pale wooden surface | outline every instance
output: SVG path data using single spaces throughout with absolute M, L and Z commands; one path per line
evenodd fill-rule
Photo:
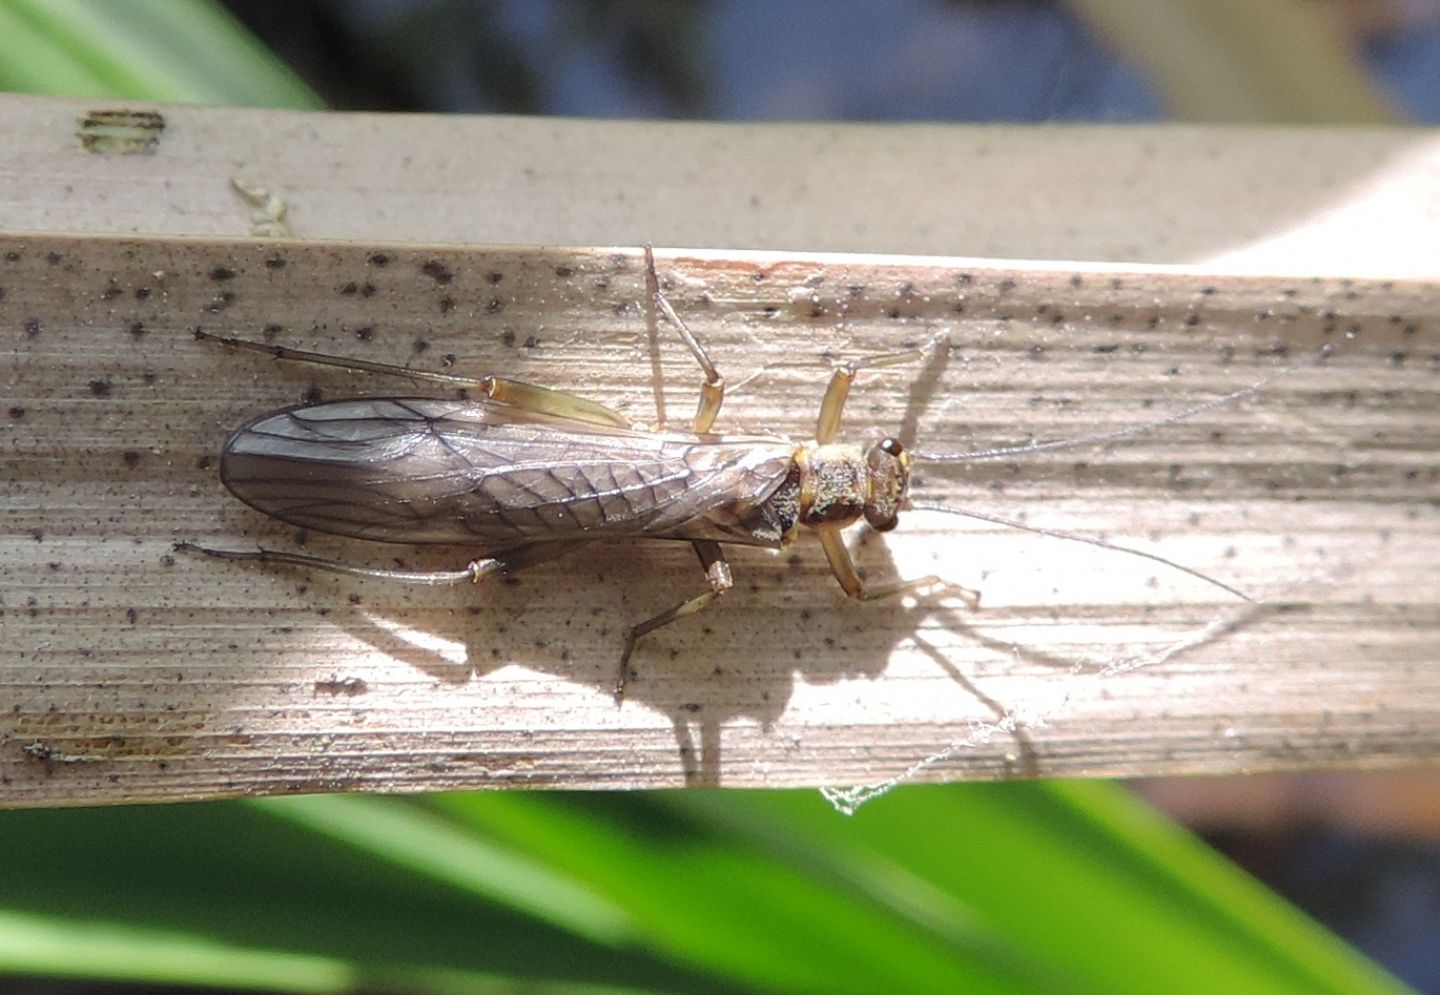
M 1253 593 L 1257 607 L 1136 558 L 920 512 L 857 550 L 871 576 L 937 572 L 985 593 L 978 613 L 944 601 L 856 606 L 840 596 L 816 547 L 734 553 L 738 589 L 718 608 L 642 642 L 629 701 L 617 711 L 605 691 L 626 625 L 702 586 L 689 550 L 659 544 L 589 551 L 492 588 L 434 591 L 169 556 L 175 540 L 293 547 L 298 536 L 238 504 L 218 483 L 213 463 L 229 428 L 309 393 L 406 392 L 411 385 L 284 366 L 194 343 L 194 327 L 386 361 L 512 374 L 613 402 L 636 419 L 689 417 L 697 376 L 680 348 L 645 333 L 636 250 L 473 249 L 380 243 L 434 235 L 412 212 L 357 243 L 237 239 L 251 219 L 226 182 L 264 165 L 225 151 L 224 139 L 257 152 L 253 113 L 174 109 L 171 136 L 210 128 L 209 144 L 118 159 L 64 152 L 60 128 L 0 171 L 14 234 L 0 246 L 3 528 L 0 544 L 0 803 L 48 805 L 300 790 L 553 786 L 872 784 L 894 777 L 1125 774 L 1410 764 L 1440 755 L 1438 451 L 1440 447 L 1440 294 L 1433 285 L 1044 267 L 1024 271 L 953 260 L 659 252 L 674 298 L 734 385 L 722 423 L 798 436 L 810 431 L 828 360 L 952 332 L 949 358 L 865 378 L 852 398 L 847 429 L 912 434 L 921 448 L 946 451 L 1136 425 L 1299 365 L 1259 395 L 1117 446 L 925 470 L 917 496 L 1108 538 L 1166 555 Z M 259 183 L 329 150 L 334 187 L 378 218 L 388 202 L 441 202 L 444 189 L 376 191 L 374 161 L 343 170 L 346 117 L 291 115 Z M 309 536 L 307 551 L 373 562 L 454 563 L 465 558 Z M 282 176 L 300 234 L 335 234 L 346 212 L 317 206 Z M 183 230 L 209 239 L 63 237 L 38 228 L 84 228 Z M 11 106 L 32 137 L 72 108 L 49 100 Z M 405 148 L 413 159 L 442 147 L 473 164 L 482 153 L 433 122 L 449 144 Z M 1325 341 L 1341 350 L 1323 365 L 1308 361 Z

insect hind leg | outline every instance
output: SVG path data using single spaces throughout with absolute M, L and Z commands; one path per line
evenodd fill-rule
M 499 574 L 508 574 L 528 566 L 558 557 L 575 548 L 580 544 L 534 544 L 500 552 L 493 556 L 473 559 L 463 569 L 443 571 L 413 571 L 369 567 L 308 555 L 261 548 L 256 550 L 223 550 L 187 542 L 175 544 L 176 552 L 194 553 L 220 559 L 241 560 L 318 570 L 343 575 L 433 586 L 457 585 L 468 582 L 478 583 Z
M 581 396 L 516 380 L 493 376 L 470 377 L 409 368 L 354 358 L 333 356 L 289 347 L 211 334 L 197 329 L 194 334 L 197 341 L 213 342 L 226 347 L 265 354 L 277 359 L 441 384 L 461 390 L 478 390 L 491 400 L 514 408 L 591 424 L 629 428 L 631 424 L 624 416 L 605 405 Z

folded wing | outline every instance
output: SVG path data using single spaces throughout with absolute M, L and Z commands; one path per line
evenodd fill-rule
M 221 477 L 236 497 L 262 512 L 298 526 L 351 537 L 400 543 L 455 543 L 496 548 L 538 541 L 632 537 L 712 538 L 725 541 L 777 546 L 783 538 L 760 510 L 791 473 L 794 445 L 782 439 L 654 433 L 596 426 L 484 402 L 407 398 L 361 398 L 293 408 L 267 414 L 239 428 L 225 445 Z

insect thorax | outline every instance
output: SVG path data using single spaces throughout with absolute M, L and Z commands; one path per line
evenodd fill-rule
M 850 444 L 807 445 L 796 456 L 801 469 L 800 523 L 812 527 L 849 525 L 863 517 L 877 530 L 884 531 L 894 527 L 908 489 L 910 460 L 897 440 L 887 438 L 869 447 Z

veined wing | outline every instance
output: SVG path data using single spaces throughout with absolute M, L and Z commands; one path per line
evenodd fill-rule
M 667 536 L 779 545 L 772 528 L 752 528 L 753 513 L 786 479 L 792 464 L 793 444 L 777 438 L 702 436 L 608 428 L 482 402 L 410 398 L 361 398 L 286 409 L 261 416 L 238 429 L 226 443 L 221 464 L 221 479 L 238 498 L 262 512 L 302 527 L 358 538 L 403 543 L 458 543 L 494 547 L 557 539 Z

